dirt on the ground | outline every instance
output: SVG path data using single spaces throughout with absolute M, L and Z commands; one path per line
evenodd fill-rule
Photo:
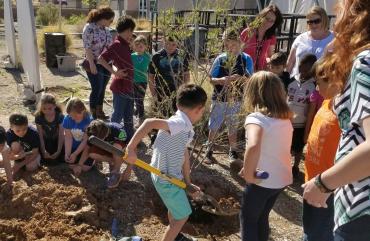
M 22 173 L 17 178 L 12 190 L 6 187 L 6 181 L 4 172 L 0 170 L 0 240 L 98 240 L 111 240 L 112 219 L 118 220 L 118 232 L 121 237 L 138 235 L 145 240 L 160 240 L 168 223 L 166 211 L 150 180 L 150 174 L 135 167 L 129 181 L 121 183 L 116 189 L 106 189 L 106 175 L 96 168 L 78 177 L 74 176 L 66 164 L 59 165 L 45 166 L 34 173 Z M 214 156 L 217 162 L 211 165 L 200 165 L 192 171 L 192 181 L 203 189 L 205 193 L 213 196 L 223 205 L 236 206 L 241 200 L 244 183 L 237 173 L 230 170 L 230 165 L 224 150 Z M 271 240 L 281 241 L 286 240 L 292 241 L 301 239 L 301 207 L 302 203 L 300 183 L 294 183 L 283 192 L 278 199 L 270 216 Z M 216 216 L 203 211 L 199 205 L 193 204 L 194 212 L 182 231 L 203 240 L 240 240 L 239 216 Z M 0 124 L 8 128 L 8 116 L 14 112 L 21 112 L 27 114 L 32 125 L 35 119 L 32 114 L 35 109 L 34 105 L 24 105 L 19 85 L 27 82 L 23 74 L 16 70 L 6 70 L 0 67 Z M 62 73 L 55 69 L 48 69 L 42 61 L 40 69 L 43 85 L 49 87 L 48 92 L 55 94 L 61 102 L 72 95 L 81 97 L 84 101 L 88 99 L 89 85 L 82 71 L 78 72 Z M 149 145 L 149 140 L 145 139 L 144 144 L 139 147 L 139 157 L 148 163 L 152 154 Z M 108 87 L 105 108 L 108 114 L 111 110 L 111 95 Z M 195 151 L 193 157 L 198 156 Z

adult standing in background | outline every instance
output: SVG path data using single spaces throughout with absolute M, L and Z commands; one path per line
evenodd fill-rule
M 306 15 L 308 30 L 297 37 L 293 43 L 288 59 L 287 64 L 287 70 L 290 74 L 292 78 L 293 77 L 298 74 L 298 65 L 301 58 L 308 54 L 313 54 L 319 59 L 324 54 L 326 46 L 334 39 L 334 35 L 329 29 L 330 22 L 326 12 L 324 9 L 318 6 L 313 6 Z
M 276 5 L 272 4 L 262 10 L 257 17 L 257 22 L 261 21 L 260 25 L 256 28 L 253 28 L 250 26 L 243 30 L 240 37 L 242 42 L 244 43 L 244 48 L 243 52 L 247 53 L 253 59 L 255 71 L 267 69 L 267 60 L 274 54 L 276 42 L 276 35 L 275 37 L 276 29 L 282 24 L 282 16 L 280 11 Z
M 98 118 L 102 119 L 106 119 L 107 117 L 103 111 L 103 103 L 107 84 L 110 78 L 110 72 L 105 69 L 104 67 L 97 63 L 97 59 L 104 49 L 108 47 L 112 42 L 112 36 L 108 28 L 113 21 L 115 13 L 110 7 L 100 7 L 100 8 L 91 10 L 88 15 L 87 19 L 87 23 L 84 28 L 82 37 L 86 58 L 83 64 L 83 66 L 86 71 L 91 87 L 91 91 L 89 100 L 90 110 L 94 119 Z
M 370 0 L 344 0 L 340 1 L 335 28 L 336 37 L 333 42 L 333 52 L 325 54 L 317 76 L 320 81 L 327 82 L 329 89 L 339 85 L 341 92 L 335 96 L 333 109 L 338 118 L 341 131 L 341 136 L 335 159 L 335 165 L 304 184 L 304 199 L 310 204 L 317 207 L 326 207 L 326 199 L 334 190 L 334 241 L 370 241 L 370 115 Z

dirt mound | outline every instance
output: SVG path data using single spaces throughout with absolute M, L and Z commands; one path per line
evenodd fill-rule
M 113 217 L 118 220 L 119 232 L 121 236 L 139 235 L 146 240 L 159 240 L 167 224 L 166 210 L 151 183 L 148 172 L 135 168 L 130 182 L 123 183 L 116 189 L 105 189 L 105 175 L 95 169 L 77 178 L 73 176 L 67 165 L 61 164 L 56 166 L 45 167 L 33 174 L 22 173 L 11 191 L 5 187 L 5 176 L 0 178 L 1 189 L 0 194 L 0 240 L 109 240 Z M 220 227 L 222 227 L 222 235 L 238 232 L 238 222 L 237 217 L 227 217 L 225 222 L 225 218 L 203 213 L 195 208 L 192 217 L 192 223 L 187 224 L 184 231 L 192 235 L 206 238 L 211 234 L 216 236 L 220 235 Z M 221 182 L 194 178 L 208 192 L 218 198 L 222 197 L 223 190 L 227 190 Z

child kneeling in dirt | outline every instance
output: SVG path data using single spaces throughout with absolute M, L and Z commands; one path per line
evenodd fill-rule
M 191 196 L 195 199 L 200 192 L 200 188 L 191 183 L 190 176 L 190 161 L 187 146 L 191 141 L 194 135 L 193 124 L 200 120 L 204 111 L 207 98 L 206 92 L 199 86 L 191 84 L 181 86 L 177 94 L 177 106 L 178 110 L 175 115 L 168 119 L 146 119 L 134 135 L 127 147 L 128 155 L 128 162 L 132 163 L 137 159 L 136 148 L 139 142 L 149 133 L 153 130 L 159 130 L 158 134 L 153 146 L 153 154 L 151 162 L 151 166 L 159 169 L 165 174 L 184 180 L 186 184 L 192 191 Z M 182 189 L 157 176 L 152 175 L 152 181 L 157 191 L 168 210 L 169 225 L 166 230 L 162 239 L 163 241 L 184 240 L 192 240 L 185 237 L 180 231 L 191 213 L 191 208 L 185 190 Z
M 128 180 L 131 174 L 132 169 L 132 165 L 127 165 L 127 167 L 122 175 L 120 173 L 120 168 L 122 164 L 123 160 L 121 156 L 112 154 L 88 143 L 84 151 L 88 153 L 89 158 L 101 162 L 108 162 L 110 167 L 110 174 L 107 184 L 108 188 L 114 188 L 118 186 L 121 180 Z M 119 124 L 111 122 L 112 123 L 106 123 L 101 120 L 94 120 L 89 125 L 86 132 L 89 137 L 93 135 L 111 144 L 120 150 L 124 149 L 127 144 L 127 135 L 125 130 L 123 126 Z M 80 165 L 74 170 L 79 173 L 81 170 Z
M 83 152 L 87 144 L 87 140 L 86 129 L 92 120 L 92 116 L 91 116 L 83 102 L 78 98 L 73 98 L 68 101 L 66 108 L 67 114 L 64 118 L 62 126 L 64 128 L 65 136 L 65 162 L 69 164 L 74 171 L 77 164 L 81 163 L 82 170 L 87 171 L 91 169 L 94 164 L 94 160 L 90 158 Z
M 7 179 L 7 184 L 10 188 L 12 186 L 13 182 L 13 177 L 11 167 L 10 158 L 9 160 L 10 149 L 6 142 L 6 134 L 5 130 L 1 125 L 0 127 L 0 153 L 2 158 L 0 160 L 0 168 L 4 168 L 5 170 L 6 175 Z
M 25 168 L 28 171 L 35 171 L 39 166 L 41 157 L 39 153 L 40 144 L 39 135 L 35 128 L 28 125 L 28 119 L 26 115 L 20 114 L 12 114 L 9 119 L 10 125 L 10 129 L 6 132 L 7 143 L 10 148 L 10 152 L 9 159 L 14 161 L 13 171 L 13 175 L 17 173 L 21 168 Z

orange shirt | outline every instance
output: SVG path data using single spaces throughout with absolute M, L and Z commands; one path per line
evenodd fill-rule
M 307 181 L 319 174 L 323 172 L 329 168 L 334 165 L 335 154 L 338 147 L 339 140 L 341 131 L 339 127 L 338 120 L 331 108 L 331 100 L 325 100 L 315 116 L 309 135 L 307 143 L 307 151 L 305 159 L 305 180 Z

